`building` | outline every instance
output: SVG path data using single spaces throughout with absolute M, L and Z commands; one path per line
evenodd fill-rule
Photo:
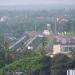
M 68 44 L 63 45 L 61 44 L 57 44 L 53 45 L 53 54 L 58 54 L 59 53 L 66 54 L 70 52 L 71 50 L 75 49 L 75 45 L 70 44 L 72 45 Z
M 49 30 L 44 30 L 43 34 L 47 36 L 50 35 L 50 34 Z
M 75 70 L 71 69 L 67 70 L 67 75 L 75 75 Z
M 66 54 L 70 52 L 71 50 L 75 49 L 75 38 L 73 37 L 62 37 L 62 39 L 60 38 L 56 38 L 58 39 L 54 40 L 53 50 L 53 54 L 58 54 L 59 53 Z
M 61 45 L 60 44 L 56 44 L 54 45 L 53 46 L 53 54 L 56 54 L 61 53 Z

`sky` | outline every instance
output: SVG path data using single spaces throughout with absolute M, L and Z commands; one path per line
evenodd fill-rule
M 50 4 L 61 4 L 72 5 L 73 4 L 74 5 L 75 4 L 75 0 L 0 0 L 0 5 L 38 5 L 45 4 L 43 5 Z

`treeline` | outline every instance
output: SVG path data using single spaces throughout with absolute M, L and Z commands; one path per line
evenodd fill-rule
M 67 75 L 67 70 L 70 69 L 74 69 L 75 67 L 75 61 L 74 61 L 65 55 L 61 54 L 58 54 L 56 55 L 52 58 L 51 58 L 47 56 L 43 56 L 41 57 L 37 56 L 23 57 L 23 58 L 16 61 L 8 65 L 7 65 L 4 67 L 0 69 L 0 75 L 4 75 L 8 72 L 13 72 L 11 73 L 16 72 L 22 72 L 23 74 L 24 75 Z
M 4 21 L 2 22 L 0 20 L 0 26 L 0 32 L 4 33 L 9 32 L 13 33 L 15 36 L 20 36 L 23 32 L 28 31 L 32 31 L 36 30 L 37 32 L 41 32 L 45 29 L 47 29 L 47 24 L 51 24 L 51 29 L 54 33 L 55 31 L 55 19 L 58 17 L 64 16 L 62 17 L 69 19 L 67 20 L 69 21 L 64 23 L 58 24 L 57 22 L 57 29 L 56 27 L 57 32 L 64 32 L 62 31 L 71 32 L 75 32 L 75 24 L 74 26 L 75 22 L 75 18 L 74 13 L 75 11 L 73 10 L 68 10 L 68 13 L 67 10 L 63 9 L 61 10 L 37 10 L 39 11 L 31 10 L 24 10 L 26 11 L 19 10 L 16 11 L 16 10 L 11 11 L 13 10 L 9 11 L 1 11 L 0 14 L 0 19 L 1 20 L 2 17 L 4 17 Z M 65 13 L 67 16 L 65 17 Z

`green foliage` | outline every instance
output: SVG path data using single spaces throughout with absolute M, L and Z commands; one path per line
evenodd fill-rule
M 70 53 L 70 57 L 75 61 L 75 49 L 72 49 Z
M 11 62 L 12 60 L 10 56 L 9 55 L 9 51 L 7 42 L 5 41 L 3 36 L 1 34 L 0 37 L 0 68 L 4 66 L 6 65 L 4 64 L 7 64 Z
M 29 57 L 23 58 L 17 61 L 16 61 L 13 63 L 5 66 L 4 68 L 0 69 L 0 74 L 3 74 L 4 72 L 11 71 L 15 72 L 18 71 L 22 71 L 23 73 L 27 73 L 31 71 L 31 72 L 35 73 L 34 72 L 38 70 L 40 71 L 39 74 L 40 72 L 43 73 L 44 72 L 49 73 L 50 63 L 50 57 L 46 57 L 40 58 L 35 56 L 33 57 Z M 48 73 L 48 75 L 49 75 L 49 74 Z
M 74 65 L 73 67 L 73 60 L 72 60 L 68 57 L 66 55 L 60 54 L 58 54 L 54 56 L 52 60 L 52 64 L 50 70 L 51 68 L 51 74 L 49 75 L 66 75 L 67 71 L 66 73 L 67 69 L 73 69 Z
M 16 72 L 17 71 L 21 71 L 25 74 L 27 75 L 28 73 L 32 73 L 34 75 L 64 75 L 62 74 L 66 75 L 66 70 L 69 69 L 73 69 L 75 66 L 73 63 L 73 60 L 66 56 L 67 55 L 59 54 L 55 55 L 51 60 L 51 58 L 47 56 L 43 56 L 41 57 L 36 54 L 35 55 L 33 54 L 29 54 L 29 55 L 22 58 L 13 62 L 14 63 L 9 64 L 4 67 L 0 69 L 0 75 L 2 75 L 2 74 L 7 72 L 8 71 Z

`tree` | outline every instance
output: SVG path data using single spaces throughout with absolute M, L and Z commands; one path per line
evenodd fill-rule
M 42 39 L 41 45 L 39 49 L 40 52 L 42 56 L 45 56 L 46 55 L 46 51 L 47 39 L 48 38 L 44 37 Z
M 72 65 L 73 63 L 73 68 L 75 68 L 75 49 L 72 49 L 69 55 L 70 57 L 73 61 L 73 62 Z
M 9 55 L 9 51 L 7 42 L 5 41 L 3 35 L 0 35 L 0 68 L 4 66 L 6 65 L 4 64 L 7 64 L 11 62 L 12 60 L 10 56 Z
M 68 57 L 66 55 L 60 54 L 56 54 L 53 58 L 51 64 L 51 69 L 50 67 L 51 71 L 51 74 L 49 75 L 66 75 L 67 71 L 67 69 L 72 69 L 73 67 L 73 60 L 72 60 Z
M 72 49 L 70 53 L 72 59 L 75 61 L 75 49 Z
M 50 70 L 51 62 L 51 58 L 48 56 L 43 56 L 40 61 L 40 63 L 42 66 L 40 69 L 40 73 L 39 71 L 40 75 L 50 75 Z

